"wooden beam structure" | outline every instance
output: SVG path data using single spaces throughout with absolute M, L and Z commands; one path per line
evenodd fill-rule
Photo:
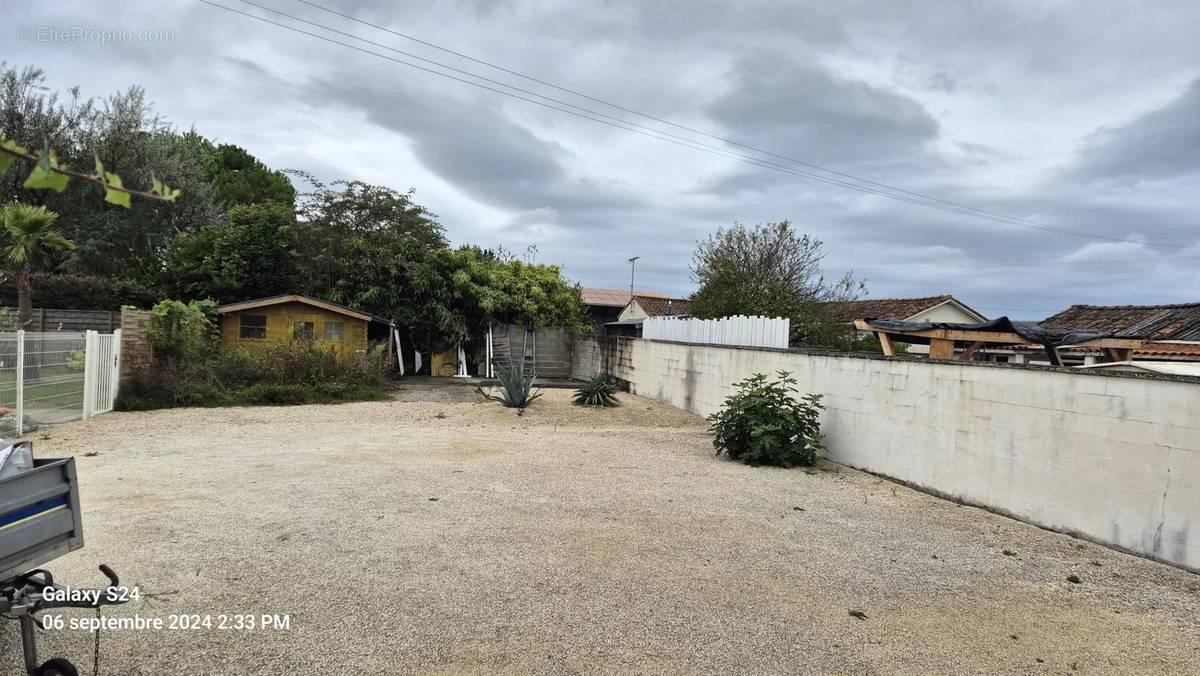
M 889 356 L 895 356 L 895 350 L 893 342 L 889 334 L 882 332 L 875 332 L 875 334 L 880 343 L 884 355 Z
M 952 360 L 955 358 L 955 343 L 953 340 L 938 338 L 931 338 L 930 342 L 929 359 Z
M 970 361 L 973 356 L 984 343 L 981 341 L 975 341 L 964 350 L 962 354 L 958 357 L 960 361 Z
M 908 331 L 880 329 L 863 320 L 855 320 L 854 325 L 857 330 L 872 333 L 879 338 L 884 355 L 895 356 L 894 342 L 916 337 L 928 340 L 930 346 L 929 357 L 933 359 L 956 360 L 955 349 L 957 341 L 969 343 L 965 350 L 957 356 L 957 360 L 968 361 L 985 344 L 1016 345 L 1026 345 L 1031 343 L 1028 339 L 1014 332 L 961 329 L 934 328 Z M 1107 358 L 1113 361 L 1130 361 L 1136 350 L 1142 346 L 1143 340 L 1124 338 L 1098 338 L 1064 347 L 1101 349 Z M 1055 348 L 1045 347 L 1051 365 L 1061 366 L 1061 361 Z

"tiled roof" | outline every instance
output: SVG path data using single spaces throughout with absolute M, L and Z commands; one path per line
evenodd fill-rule
M 1182 357 L 1189 357 L 1200 360 L 1200 342 L 1147 342 L 1135 351 L 1136 355 Z
M 1136 357 L 1147 356 L 1189 358 L 1200 361 L 1200 342 L 1194 342 L 1148 341 L 1134 351 Z M 1041 345 L 1033 344 L 995 346 L 991 349 L 1041 353 L 1045 350 Z M 1100 355 L 1103 351 L 1098 347 L 1076 347 L 1068 346 L 1059 349 L 1060 353 Z
M 634 298 L 646 314 L 651 317 L 671 315 L 676 316 L 687 316 L 690 312 L 690 301 L 685 299 L 673 299 L 662 297 L 638 295 Z
M 1110 306 L 1075 305 L 1040 322 L 1041 327 L 1053 330 L 1078 331 L 1089 331 L 1146 340 L 1200 340 L 1200 303 L 1166 305 L 1132 305 Z
M 954 298 L 950 294 L 921 298 L 887 298 L 825 303 L 830 309 L 832 319 L 836 321 L 849 322 L 859 319 L 888 319 L 903 320 Z
M 611 289 L 582 287 L 581 292 L 581 297 L 584 305 L 624 308 L 630 300 L 630 291 L 626 289 Z M 637 295 L 654 298 L 668 298 L 668 294 L 652 291 L 637 291 Z

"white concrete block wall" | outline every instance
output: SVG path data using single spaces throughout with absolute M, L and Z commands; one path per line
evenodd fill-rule
M 734 383 L 756 372 L 792 371 L 804 391 L 824 394 L 826 407 L 823 424 L 831 459 L 1003 512 L 1052 529 L 1074 534 L 1200 571 L 1200 383 L 981 365 L 953 364 L 632 340 L 620 344 L 630 357 L 624 366 L 610 353 L 610 375 L 629 382 L 632 392 L 707 416 L 718 409 Z M 602 343 L 588 346 L 591 353 L 615 349 Z M 591 365 L 605 362 L 592 356 Z

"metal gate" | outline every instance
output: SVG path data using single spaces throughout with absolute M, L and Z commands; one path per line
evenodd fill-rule
M 86 336 L 86 362 L 84 376 L 84 393 L 82 417 L 85 418 L 112 411 L 118 391 L 120 367 L 120 332 L 119 328 L 111 334 L 100 334 L 95 331 L 87 331 Z
M 0 437 L 20 436 L 38 426 L 72 421 L 111 411 L 117 394 L 120 364 L 120 330 L 108 335 L 93 331 L 76 333 L 62 332 L 31 332 L 21 331 L 0 333 Z

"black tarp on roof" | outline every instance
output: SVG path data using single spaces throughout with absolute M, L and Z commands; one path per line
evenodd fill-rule
M 865 319 L 869 325 L 884 331 L 911 332 L 938 329 L 972 331 L 1012 332 L 1034 343 L 1053 348 L 1081 343 L 1100 338 L 1109 337 L 1109 334 L 1082 332 L 1046 330 L 1033 321 L 1013 321 L 1006 317 L 1001 317 L 996 319 L 979 323 L 935 322 L 913 322 L 885 319 Z M 929 338 L 905 335 L 903 341 L 907 343 L 928 344 Z

